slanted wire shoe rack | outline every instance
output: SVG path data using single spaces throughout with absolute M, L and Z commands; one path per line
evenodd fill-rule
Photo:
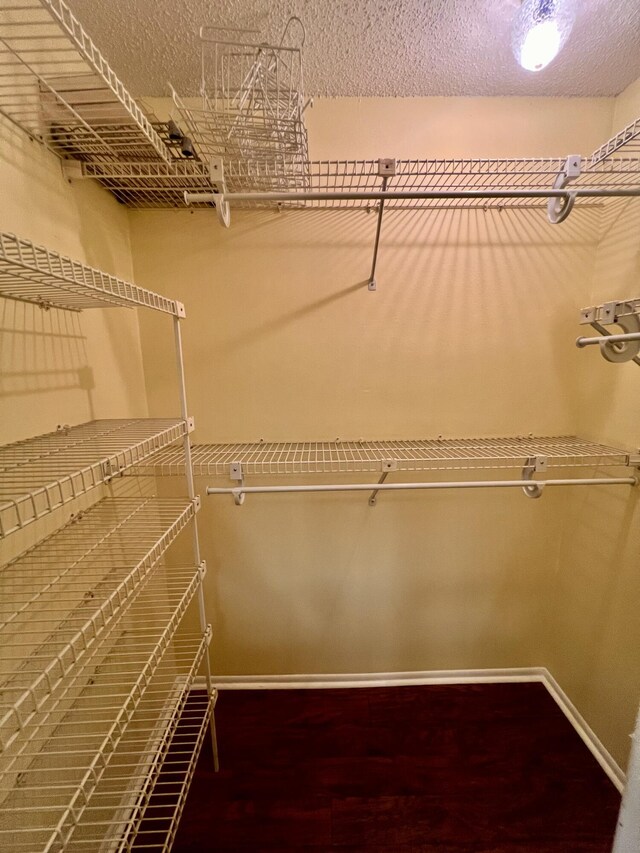
M 189 436 L 194 424 L 187 413 L 180 324 L 185 316 L 183 305 L 10 234 L 0 233 L 0 294 L 51 309 L 142 308 L 163 312 L 173 320 L 181 412 L 177 418 L 100 420 L 69 427 L 0 448 L 0 544 L 9 552 L 14 534 L 31 529 L 36 544 L 0 567 L 0 849 L 8 851 L 65 850 L 130 849 L 133 844 L 162 850 L 170 847 L 199 751 L 210 728 L 215 754 L 214 701 L 207 653 L 212 631 L 205 618 L 203 584 L 206 568 L 199 549 L 196 515 L 201 503 L 194 490 Z M 157 497 L 128 473 L 156 452 L 173 447 L 184 462 L 185 496 L 177 498 Z M 164 562 L 165 551 L 183 531 L 192 544 L 190 561 L 178 568 Z M 200 632 L 183 633 L 181 620 L 192 601 L 200 613 Z M 61 520 L 61 527 L 44 538 L 36 523 Z M 206 675 L 207 690 L 192 690 L 197 675 Z

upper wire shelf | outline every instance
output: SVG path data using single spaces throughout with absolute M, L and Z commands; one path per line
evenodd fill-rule
M 0 295 L 34 303 L 46 308 L 55 307 L 76 311 L 88 308 L 123 307 L 145 307 L 180 317 L 184 317 L 184 307 L 180 303 L 76 261 L 10 233 L 0 232 Z
M 33 137 L 43 142 L 60 155 L 91 160 L 124 160 L 145 157 L 171 163 L 172 156 L 157 132 L 63 0 L 14 0 L 0 9 L 0 112 Z
M 566 162 L 563 158 L 528 159 L 396 160 L 396 176 L 389 179 L 387 189 L 393 191 L 444 191 L 543 190 L 551 187 Z M 297 193 L 355 193 L 381 190 L 381 180 L 378 160 L 346 160 L 342 161 L 309 161 L 301 172 L 275 163 L 252 161 L 224 161 L 225 192 L 229 194 L 286 192 Z M 81 177 L 97 179 L 123 203 L 132 208 L 179 208 L 185 206 L 184 193 L 213 192 L 213 186 L 207 164 L 200 160 L 181 160 L 170 168 L 160 163 L 82 163 Z M 602 161 L 583 171 L 573 184 L 576 188 L 587 187 L 598 189 L 633 188 L 640 185 L 640 159 L 627 158 Z M 387 199 L 387 209 L 527 208 L 544 206 L 546 198 L 501 198 L 421 199 L 417 200 Z M 367 210 L 374 209 L 379 202 L 359 199 L 307 200 L 293 198 L 285 201 L 256 198 L 250 201 L 234 201 L 234 207 L 265 209 L 357 208 Z M 582 206 L 598 203 L 598 199 L 577 197 L 576 204 Z M 194 206 L 211 207 L 211 202 L 194 202 Z
M 608 140 L 593 152 L 589 159 L 589 167 L 593 168 L 606 161 L 619 157 L 621 153 L 626 157 L 632 156 L 640 156 L 640 116 Z
M 190 425 L 181 419 L 116 419 L 94 421 L 71 428 L 63 427 L 54 432 L 8 445 L 0 448 L 0 536 L 5 536 L 48 514 L 99 485 L 109 482 L 128 468 L 141 462 L 152 454 L 183 437 Z
M 573 436 L 542 437 L 482 438 L 376 441 L 290 442 L 267 442 L 236 444 L 195 444 L 192 448 L 193 474 L 205 476 L 229 476 L 231 467 L 240 464 L 244 475 L 273 475 L 400 471 L 495 469 L 522 468 L 530 457 L 545 456 L 550 467 L 629 466 L 629 454 L 622 450 L 583 440 Z M 170 476 L 184 474 L 184 460 L 179 452 L 167 449 L 152 457 L 136 469 L 141 473 Z

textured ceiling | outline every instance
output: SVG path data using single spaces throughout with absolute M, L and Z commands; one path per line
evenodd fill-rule
M 539 73 L 526 72 L 517 65 L 510 50 L 510 24 L 519 2 L 514 0 L 269 0 L 66 0 L 134 96 L 168 95 L 168 80 L 184 95 L 197 95 L 200 63 L 197 32 L 201 24 L 259 28 L 265 39 L 278 40 L 288 16 L 296 14 L 304 21 L 307 33 L 304 61 L 305 89 L 310 96 L 540 95 L 551 96 L 615 96 L 640 75 L 640 0 L 572 0 L 578 14 L 570 39 L 556 61 Z

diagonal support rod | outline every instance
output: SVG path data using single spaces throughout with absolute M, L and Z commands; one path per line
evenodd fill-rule
M 377 502 L 377 496 L 379 489 L 375 489 L 371 494 L 368 502 L 370 506 L 375 506 Z M 389 472 L 383 472 L 378 482 L 378 486 L 384 483 L 387 477 Z
M 374 246 L 374 251 L 371 271 L 368 283 L 368 291 L 375 291 L 377 288 L 375 276 L 380 237 L 381 233 L 382 220 L 384 211 L 385 198 L 381 197 L 379 205 L 376 232 Z M 388 177 L 383 177 L 381 192 L 386 192 L 388 180 Z

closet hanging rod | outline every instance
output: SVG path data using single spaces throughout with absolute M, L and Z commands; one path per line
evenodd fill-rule
M 442 482 L 364 483 L 307 485 L 247 486 L 232 488 L 207 487 L 206 491 L 207 495 L 232 495 L 237 503 L 247 494 L 288 493 L 360 491 L 427 490 L 496 488 L 530 488 L 533 484 L 540 488 L 556 486 L 637 485 L 639 480 L 635 477 L 613 478 L 586 478 L 535 480 L 518 479 L 513 480 L 456 481 Z
M 640 332 L 633 332 L 631 333 L 619 334 L 591 337 L 578 337 L 576 340 L 576 345 L 579 349 L 590 345 L 612 344 L 618 342 L 640 341 Z
M 320 201 L 362 201 L 449 199 L 518 198 L 584 198 L 635 197 L 640 196 L 640 186 L 629 188 L 594 188 L 556 189 L 506 189 L 395 191 L 328 191 L 286 192 L 208 193 L 204 192 L 192 193 L 185 190 L 184 199 L 187 204 L 198 203 L 212 203 L 224 205 L 228 203 L 246 203 Z

